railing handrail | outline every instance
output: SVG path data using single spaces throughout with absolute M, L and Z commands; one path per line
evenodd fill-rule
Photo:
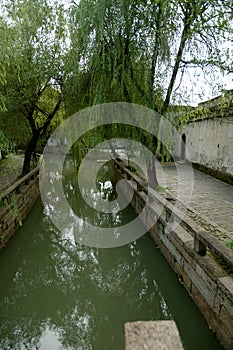
M 21 178 L 15 182 L 9 187 L 1 193 L 0 194 L 0 200 L 1 200 L 5 197 L 7 197 L 10 193 L 14 191 L 19 187 L 25 182 L 27 181 L 34 175 L 38 172 L 39 172 L 42 162 L 43 158 L 44 157 L 40 156 L 37 167 Z
M 219 257 L 233 270 L 233 251 L 226 246 L 210 233 L 208 232 L 202 227 L 191 219 L 183 216 L 179 209 L 175 208 L 168 202 L 166 198 L 162 197 L 161 195 L 151 188 L 148 188 L 142 180 L 123 165 L 121 163 L 126 164 L 122 161 L 119 162 L 118 160 L 114 159 L 115 163 L 117 163 L 119 167 L 135 181 L 139 184 L 143 192 L 147 193 L 151 197 L 156 199 L 159 203 L 163 205 L 166 211 L 175 219 L 181 220 L 184 227 L 191 233 L 195 240 L 200 241 L 204 246 L 209 248 L 211 252 L 216 254 Z

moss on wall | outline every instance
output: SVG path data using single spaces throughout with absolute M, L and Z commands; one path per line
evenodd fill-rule
M 205 173 L 221 180 L 231 185 L 233 185 L 233 176 L 229 175 L 231 174 L 224 173 L 214 169 L 212 169 L 203 165 L 196 163 L 192 163 L 193 167 L 194 168 L 201 171 Z

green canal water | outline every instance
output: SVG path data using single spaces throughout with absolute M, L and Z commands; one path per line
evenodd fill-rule
M 218 342 L 212 333 L 198 310 L 157 248 L 148 233 L 135 242 L 122 247 L 107 249 L 93 248 L 77 244 L 70 232 L 60 233 L 50 221 L 42 202 L 38 200 L 23 226 L 0 253 L 0 350 L 7 350 L 72 350 L 124 350 L 124 325 L 125 321 L 174 319 L 179 329 L 185 349 L 192 350 L 202 349 L 209 350 L 220 349 Z M 81 200 L 79 191 L 75 185 L 76 177 L 72 168 L 68 168 L 64 185 L 70 202 L 75 210 L 90 220 L 101 220 L 108 223 L 122 225 L 136 216 L 129 207 L 116 217 L 107 214 L 95 217 L 91 209 Z M 114 195 L 114 189 L 106 176 L 100 175 L 98 196 L 110 198 Z

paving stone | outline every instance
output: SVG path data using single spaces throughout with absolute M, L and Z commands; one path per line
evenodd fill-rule
M 158 350 L 182 350 L 183 348 L 177 327 L 174 321 L 147 321 L 127 322 L 125 325 L 125 350 L 143 350 L 145 349 L 152 350 L 160 349 Z
M 192 218 L 200 224 L 208 227 L 210 231 L 216 231 L 215 235 L 223 240 L 226 240 L 226 238 L 233 239 L 233 186 L 232 186 L 201 172 L 197 170 L 193 169 L 194 179 L 194 183 L 191 201 L 190 200 L 189 206 L 197 211 L 199 215 L 191 215 Z M 175 166 L 169 166 L 164 166 L 163 169 L 165 175 L 167 186 L 171 193 L 177 195 L 178 191 L 178 187 L 177 174 Z M 186 179 L 187 167 L 180 165 L 179 168 L 179 172 L 183 174 L 181 177 L 183 182 L 182 186 L 186 189 L 188 179 Z M 219 227 L 219 232 L 217 232 Z

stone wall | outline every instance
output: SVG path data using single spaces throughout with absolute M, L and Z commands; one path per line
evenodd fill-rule
M 171 220 L 171 215 L 174 215 L 174 223 L 179 216 L 178 212 L 173 213 L 167 200 L 151 189 L 147 190 L 136 176 L 128 171 L 125 167 L 124 163 L 115 161 L 116 172 L 115 176 L 119 179 L 123 178 L 128 179 L 124 186 L 123 192 L 126 197 L 130 192 L 129 187 L 134 187 L 134 195 L 131 204 L 134 209 L 137 213 L 141 212 L 147 201 L 149 196 L 151 201 L 146 214 L 142 219 L 144 224 L 148 224 L 151 220 L 153 226 L 150 232 L 154 241 L 194 301 L 199 308 L 221 343 L 227 349 L 233 349 L 233 279 L 229 272 L 233 273 L 233 252 L 228 248 L 220 244 L 218 240 L 213 237 L 195 224 L 191 219 L 184 219 L 177 225 L 172 225 Z M 209 245 L 209 249 L 203 244 Z M 155 223 L 155 218 L 159 219 Z M 159 211 L 163 214 L 158 215 Z M 226 268 L 222 267 L 226 264 Z M 163 208 L 161 212 L 161 205 Z
M 194 122 L 190 122 L 182 129 L 180 131 L 181 136 L 176 141 L 175 151 L 173 155 L 177 158 L 182 158 L 182 134 L 185 139 L 186 145 L 186 153 L 185 158 L 193 163 L 199 164 L 211 169 L 233 176 L 233 117 L 218 117 L 214 118 L 208 118 Z
M 29 213 L 39 195 L 39 169 L 37 168 L 18 181 L 9 188 L 0 194 L 1 199 L 0 208 L 0 250 L 4 247 L 10 238 L 17 230 Z

